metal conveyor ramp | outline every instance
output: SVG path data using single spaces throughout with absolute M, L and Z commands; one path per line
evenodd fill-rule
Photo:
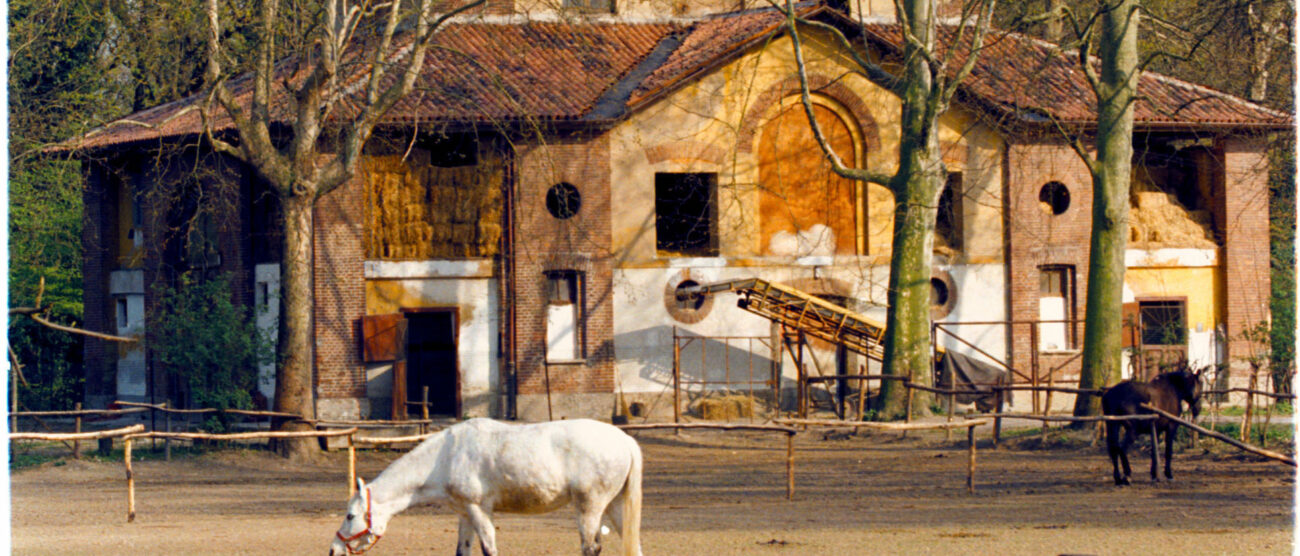
M 755 278 L 749 278 L 695 286 L 681 289 L 677 295 L 681 300 L 722 292 L 738 292 L 741 296 L 738 307 L 810 336 L 839 345 L 875 360 L 882 360 L 884 353 L 882 341 L 885 333 L 885 324 L 797 289 Z

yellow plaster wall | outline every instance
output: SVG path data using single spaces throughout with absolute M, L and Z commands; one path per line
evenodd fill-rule
M 714 172 L 718 174 L 717 216 L 720 253 L 734 263 L 763 253 L 757 219 L 759 193 L 757 155 L 763 122 L 780 113 L 782 102 L 765 108 L 747 153 L 738 148 L 742 127 L 763 91 L 796 75 L 791 43 L 785 36 L 759 46 L 639 112 L 611 131 L 613 249 L 621 267 L 663 266 L 655 248 L 654 174 L 658 172 Z M 949 169 L 965 172 L 963 204 L 964 250 L 954 262 L 992 263 L 1002 261 L 1001 168 L 1003 144 L 997 134 L 956 108 L 941 118 L 940 137 Z M 896 169 L 899 140 L 900 99 L 852 70 L 855 65 L 824 32 L 807 31 L 803 36 L 808 72 L 832 77 L 862 98 L 876 122 L 880 146 L 867 149 L 859 161 L 871 169 L 888 173 Z M 893 195 L 883 185 L 867 185 L 867 263 L 887 264 L 893 228 Z M 822 103 L 838 114 L 847 115 L 847 110 L 833 101 Z
M 456 307 L 460 310 L 458 317 L 462 323 L 473 320 L 475 307 L 473 303 L 466 303 L 466 299 L 471 299 L 455 289 L 429 288 L 430 280 L 411 279 L 407 280 L 367 280 L 365 284 L 366 306 L 366 315 L 374 315 L 396 313 L 403 309 L 445 307 Z
M 1187 323 L 1189 328 L 1196 329 L 1199 323 L 1206 330 L 1213 328 L 1215 324 L 1222 321 L 1223 315 L 1224 284 L 1222 278 L 1222 273 L 1218 267 L 1173 267 L 1169 268 L 1129 268 L 1125 275 L 1125 282 L 1136 298 L 1149 297 L 1187 297 Z

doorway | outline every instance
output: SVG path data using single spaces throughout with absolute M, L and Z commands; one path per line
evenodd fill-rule
M 406 310 L 407 327 L 405 384 L 408 401 L 417 403 L 407 405 L 408 415 L 420 416 L 424 388 L 428 387 L 429 415 L 459 417 L 461 405 L 457 351 L 457 312 L 453 309 Z

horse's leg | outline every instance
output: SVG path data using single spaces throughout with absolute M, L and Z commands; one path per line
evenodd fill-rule
M 1165 432 L 1165 458 L 1164 465 L 1166 478 L 1172 481 L 1172 453 L 1173 445 L 1178 429 L 1178 424 L 1171 424 Z
M 621 491 L 620 494 L 610 501 L 606 507 L 604 513 L 604 518 L 608 521 L 610 528 L 621 536 L 622 534 L 622 514 L 624 502 L 624 495 Z
M 1122 485 L 1127 483 L 1120 473 L 1119 465 L 1120 449 L 1120 444 L 1119 431 L 1121 424 L 1114 421 L 1106 421 L 1106 439 L 1108 454 L 1112 464 L 1114 481 L 1116 485 Z
M 1160 455 L 1159 450 L 1159 436 L 1160 428 L 1153 423 L 1151 427 L 1151 464 L 1150 471 L 1152 482 L 1159 482 L 1158 471 Z
M 471 556 L 473 548 L 477 539 L 477 534 L 471 522 L 466 516 L 462 515 L 459 520 L 458 531 L 458 538 L 456 552 L 456 556 Z
M 1135 427 L 1132 422 L 1123 422 L 1122 426 L 1125 432 L 1120 441 L 1120 459 L 1123 470 L 1123 484 L 1127 485 L 1130 484 L 1131 469 L 1129 460 L 1127 457 L 1127 451 L 1130 445 L 1135 441 L 1136 437 Z
M 582 545 L 583 556 L 598 556 L 602 548 L 600 542 L 600 529 L 603 517 L 609 515 L 609 508 L 613 499 L 618 497 L 612 493 L 587 492 L 575 495 L 573 499 L 575 508 L 577 512 L 579 533 Z
M 474 531 L 478 536 L 480 540 L 480 547 L 484 556 L 497 556 L 494 528 L 491 522 L 490 515 L 480 506 L 476 504 L 467 504 L 465 507 L 466 515 Z

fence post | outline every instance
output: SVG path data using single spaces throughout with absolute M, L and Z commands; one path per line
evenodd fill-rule
M 165 461 L 171 461 L 171 439 L 170 436 L 164 438 L 164 451 Z M 165 411 L 164 414 L 165 430 L 168 434 L 172 432 L 171 419 L 170 420 L 171 411 Z
M 356 494 L 356 453 L 354 439 L 355 433 L 348 435 L 348 455 L 349 459 L 348 472 L 348 477 L 349 499 Z
M 674 326 L 673 333 L 673 409 L 674 423 L 680 423 L 681 419 L 680 397 L 681 393 L 681 350 L 676 326 Z M 680 428 L 676 431 L 680 435 Z
M 132 441 L 129 437 L 124 439 L 124 459 L 127 487 L 127 506 L 128 511 L 127 522 L 130 523 L 134 521 L 135 517 L 135 504 L 134 481 L 132 466 Z
M 974 483 L 973 478 L 975 470 L 976 460 L 975 426 L 967 426 L 968 434 L 968 476 L 967 480 L 968 494 L 973 494 Z
M 80 449 L 80 440 L 73 440 L 73 447 L 72 456 L 74 460 L 79 459 Z M 82 429 L 82 419 L 80 414 L 78 414 L 75 419 L 75 433 L 81 433 Z M 82 404 L 78 402 L 74 404 L 75 410 L 80 411 L 82 408 Z
M 786 460 L 787 476 L 787 500 L 792 500 L 794 491 L 794 457 L 793 434 L 787 433 L 787 456 Z

